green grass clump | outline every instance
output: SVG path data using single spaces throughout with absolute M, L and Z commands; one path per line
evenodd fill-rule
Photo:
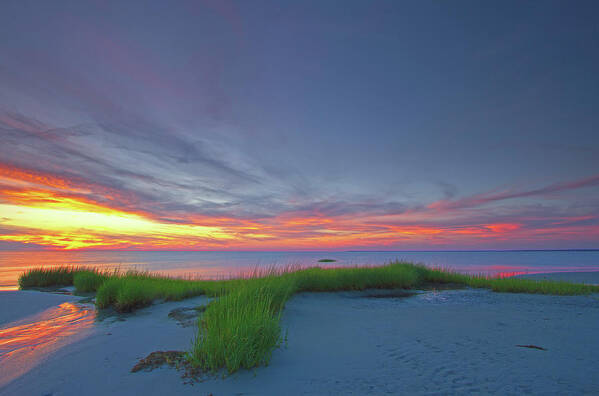
M 123 312 L 130 312 L 134 310 L 151 304 L 154 300 L 163 299 L 169 301 L 174 301 L 205 294 L 214 294 L 217 286 L 216 282 L 202 281 L 194 281 L 161 277 L 157 277 L 142 273 L 129 272 L 127 274 L 111 277 L 103 282 L 97 290 L 96 299 L 96 304 L 100 309 L 112 306 L 118 311 Z
M 30 269 L 20 275 L 18 281 L 20 289 L 24 289 L 36 287 L 67 286 L 73 285 L 73 277 L 76 272 L 80 271 L 79 267 L 64 266 L 59 267 L 49 267 L 45 268 L 43 267 Z
M 422 283 L 443 284 L 459 284 L 466 285 L 470 280 L 474 278 L 479 278 L 476 276 L 467 275 L 451 271 L 438 268 L 429 268 L 422 265 L 413 265 L 419 273 Z
M 417 267 L 411 264 L 398 262 L 387 265 L 372 267 L 365 267 L 333 268 L 325 269 L 316 267 L 297 271 L 289 275 L 283 276 L 293 276 L 297 278 L 298 284 L 298 291 L 310 292 L 319 291 L 339 291 L 362 290 L 370 288 L 388 289 L 401 288 L 409 288 L 416 287 L 420 282 L 421 274 Z
M 328 259 L 324 258 L 326 259 L 319 259 L 318 262 L 325 263 L 335 262 L 338 260 L 332 259 Z
M 199 322 L 197 335 L 192 349 L 187 358 L 193 366 L 212 372 L 225 368 L 230 374 L 242 368 L 247 369 L 268 364 L 273 350 L 281 343 L 280 315 L 285 303 L 297 288 L 294 277 L 268 277 L 251 279 L 240 282 L 226 294 L 210 304 Z
M 96 292 L 105 281 L 109 279 L 110 275 L 108 273 L 104 273 L 97 270 L 83 270 L 74 273 L 73 279 L 73 283 L 75 287 L 77 292 L 86 293 L 92 292 Z
M 578 284 L 560 281 L 552 281 L 544 280 L 540 281 L 527 279 L 515 278 L 504 278 L 500 279 L 487 279 L 485 280 L 491 290 L 497 292 L 520 293 L 559 295 L 581 295 L 599 292 L 599 286 L 593 285 Z
M 445 284 L 449 283 L 477 288 L 482 288 L 489 289 L 495 292 L 539 294 L 554 295 L 582 295 L 599 292 L 599 286 L 565 282 L 561 281 L 537 280 L 509 277 L 503 278 L 499 278 L 480 275 L 467 275 L 441 269 L 430 269 L 423 266 L 418 266 L 424 282 L 435 284 Z

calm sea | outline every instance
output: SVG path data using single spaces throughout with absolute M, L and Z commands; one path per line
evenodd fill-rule
M 467 273 L 480 273 L 506 276 L 524 273 L 575 271 L 599 271 L 599 250 L 587 251 L 452 251 L 435 252 L 427 251 L 381 252 L 176 252 L 166 251 L 154 252 L 92 251 L 0 251 L 0 289 L 16 288 L 18 276 L 23 271 L 32 267 L 65 265 L 90 266 L 108 269 L 118 268 L 122 270 L 132 269 L 156 272 L 173 276 L 216 279 L 231 276 L 258 268 L 293 265 L 310 266 L 319 265 L 318 260 L 327 258 L 337 260 L 333 263 L 319 264 L 323 266 L 342 266 L 383 264 L 395 260 L 403 260 L 427 265 L 433 267 L 441 267 Z

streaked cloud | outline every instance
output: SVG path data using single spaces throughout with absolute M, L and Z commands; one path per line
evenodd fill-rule
M 3 228 L 0 240 L 7 242 L 24 243 L 50 248 L 69 249 L 89 248 L 98 249 L 274 249 L 423 248 L 440 248 L 458 245 L 477 247 L 484 243 L 523 242 L 537 243 L 547 238 L 567 240 L 593 239 L 599 235 L 599 216 L 594 212 L 579 216 L 554 216 L 542 210 L 540 214 L 529 208 L 513 209 L 502 215 L 501 211 L 465 212 L 465 208 L 490 202 L 464 198 L 470 205 L 434 205 L 411 207 L 397 203 L 357 202 L 334 201 L 282 205 L 279 210 L 268 215 L 240 216 L 206 213 L 204 203 L 179 203 L 169 194 L 160 195 L 160 188 L 171 189 L 172 185 L 153 185 L 159 190 L 141 196 L 129 191 L 108 187 L 78 178 L 71 180 L 65 177 L 4 164 L 0 168 L 0 217 Z M 561 183 L 533 190 L 511 193 L 509 197 L 529 197 L 533 191 L 541 195 L 591 186 L 595 178 Z
M 553 29 L 562 16 L 559 7 L 502 4 L 495 8 L 416 3 L 347 2 L 341 14 L 336 3 L 288 3 L 276 5 L 240 2 L 187 1 L 67 2 L 59 1 L 32 7 L 25 2 L 9 2 L 0 14 L 0 36 L 12 38 L 0 44 L 0 248 L 101 249 L 366 249 L 557 248 L 597 247 L 599 240 L 599 166 L 595 83 L 599 60 L 580 45 L 595 23 L 593 10 L 576 9 L 576 24 L 564 20 L 565 29 Z M 488 34 L 478 34 L 481 23 Z
M 572 181 L 556 183 L 551 185 L 535 189 L 515 190 L 511 190 L 495 192 L 480 194 L 452 201 L 444 200 L 433 202 L 428 207 L 432 209 L 444 210 L 451 209 L 460 209 L 478 206 L 493 202 L 517 198 L 522 198 L 538 196 L 547 196 L 551 194 L 588 187 L 592 187 L 599 186 L 599 174 L 584 178 Z

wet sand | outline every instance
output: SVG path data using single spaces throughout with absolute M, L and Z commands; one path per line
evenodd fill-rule
M 366 297 L 369 293 L 314 293 L 297 295 L 289 301 L 284 312 L 283 325 L 288 334 L 286 346 L 274 352 L 270 366 L 238 373 L 225 379 L 209 377 L 194 385 L 186 384 L 177 370 L 166 367 L 147 372 L 129 372 L 139 359 L 156 350 L 188 350 L 196 330 L 193 326 L 184 326 L 167 315 L 173 310 L 201 305 L 208 301 L 203 297 L 172 303 L 157 304 L 129 316 L 109 316 L 95 323 L 82 338 L 55 351 L 26 373 L 0 388 L 0 395 L 31 394 L 72 395 L 137 394 L 249 395 L 354 394 L 595 394 L 599 393 L 599 379 L 596 375 L 599 359 L 599 295 L 569 297 L 494 293 L 484 290 L 463 289 L 434 292 L 420 292 L 411 297 L 379 298 Z M 6 307 L 4 295 L 0 293 L 0 313 Z M 547 350 L 521 347 L 516 345 L 535 345 Z M 47 293 L 39 293 L 40 302 L 48 297 Z
M 41 312 L 47 309 L 58 305 L 65 302 L 72 302 L 80 300 L 82 298 L 68 295 L 49 293 L 41 293 L 37 291 L 0 291 L 0 327 L 6 324 Z
M 0 320 L 0 380 L 0 387 L 32 370 L 36 366 L 41 364 L 58 350 L 78 341 L 87 336 L 94 325 L 95 309 L 92 305 L 86 305 L 78 304 L 76 299 L 70 296 L 60 296 L 48 294 L 41 298 L 39 292 L 8 292 L 0 294 L 0 300 L 4 304 Z M 27 316 L 3 325 L 3 321 L 20 313 Z

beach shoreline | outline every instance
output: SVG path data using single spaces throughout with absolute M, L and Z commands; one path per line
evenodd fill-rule
M 185 326 L 168 315 L 174 310 L 197 307 L 209 301 L 202 296 L 183 301 L 154 304 L 133 314 L 110 316 L 96 321 L 83 337 L 56 350 L 18 377 L 0 386 L 0 394 L 121 394 L 144 393 L 155 395 L 167 393 L 228 395 L 243 392 L 247 394 L 359 394 L 408 393 L 412 394 L 443 393 L 523 393 L 578 393 L 599 391 L 599 382 L 590 371 L 599 364 L 595 351 L 599 350 L 599 342 L 595 336 L 599 330 L 599 300 L 596 296 L 557 296 L 498 293 L 477 289 L 421 291 L 409 297 L 369 298 L 368 292 L 300 293 L 289 300 L 283 314 L 282 326 L 287 333 L 287 343 L 274 352 L 270 365 L 252 370 L 242 370 L 224 379 L 208 376 L 193 386 L 181 378 L 182 372 L 166 367 L 147 372 L 130 373 L 131 368 L 142 358 L 157 350 L 189 350 L 196 326 Z M 0 324 L 2 328 L 65 302 L 77 303 L 81 297 L 31 291 L 0 292 Z M 575 280 L 572 275 L 533 274 L 560 280 Z M 518 346 L 536 345 L 547 350 L 535 350 Z M 584 280 L 599 277 L 598 273 L 586 273 Z

